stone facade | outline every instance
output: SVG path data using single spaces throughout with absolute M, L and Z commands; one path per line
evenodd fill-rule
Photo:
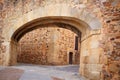
M 63 19 L 63 16 L 72 17 L 74 17 L 70 19 L 65 21 L 69 21 L 70 24 L 75 23 L 74 27 L 75 27 L 82 32 L 81 41 L 81 57 L 80 64 L 81 68 L 80 69 L 80 73 L 84 76 L 92 80 L 119 80 L 120 76 L 120 57 L 119 52 L 120 52 L 119 48 L 120 44 L 120 40 L 119 38 L 120 32 L 119 28 L 120 24 L 120 1 L 118 0 L 1 0 L 0 3 L 0 60 L 1 58 L 0 63 L 2 65 L 8 65 L 13 62 L 14 64 L 15 62 L 16 56 L 16 50 L 17 43 L 12 40 L 11 41 L 11 37 L 14 33 L 18 29 L 25 24 L 30 22 L 35 19 L 44 17 L 49 16 L 58 16 Z M 71 21 L 71 19 L 75 20 L 75 18 L 82 20 L 83 21 L 79 21 L 81 25 L 78 26 L 75 22 Z M 63 20 L 59 20 L 60 23 Z M 68 24 L 68 23 L 69 22 L 65 23 Z M 89 25 L 88 26 L 88 27 L 85 26 Z
M 54 24 L 50 24 L 43 26 L 24 35 L 20 41 L 19 42 L 19 48 L 18 48 L 20 53 L 18 55 L 18 62 L 25 63 L 43 64 L 49 65 L 47 64 L 56 65 L 60 65 L 69 64 L 69 53 L 72 52 L 73 54 L 73 64 L 79 64 L 80 58 L 79 53 L 80 55 L 80 50 L 75 50 L 75 39 L 76 35 L 78 37 L 80 37 L 80 35 L 78 36 L 78 32 L 76 30 L 76 33 L 73 32 L 70 29 L 61 28 L 58 26 Z M 79 39 L 78 46 L 80 49 L 80 41 Z M 62 26 L 66 27 L 69 25 L 63 25 L 65 24 L 61 25 Z
M 106 60 L 103 62 L 104 64 L 102 68 L 103 68 L 102 72 L 103 72 L 102 78 L 104 79 L 102 80 L 119 80 L 120 78 L 120 1 L 118 0 L 114 1 L 108 2 L 109 1 L 103 2 L 103 7 L 102 11 L 103 17 L 102 16 L 103 24 L 102 32 L 103 40 L 101 42 L 101 47 L 102 47 L 104 51 L 103 55 L 107 57 L 103 60 Z
M 80 71 L 81 75 L 83 75 L 91 80 L 95 80 L 93 79 L 98 80 L 100 79 L 100 73 L 102 69 L 101 70 L 102 65 L 100 63 L 100 56 L 102 51 L 100 47 L 99 46 L 99 40 L 101 36 L 99 34 L 97 35 L 92 36 L 87 39 L 83 41 L 82 41 L 81 45 L 82 45 L 81 53 L 82 53 L 84 54 L 81 54 L 80 63 Z

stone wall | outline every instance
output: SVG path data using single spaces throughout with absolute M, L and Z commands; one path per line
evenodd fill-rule
M 6 47 L 2 44 L 3 42 L 3 38 L 1 34 L 2 34 L 2 26 L 0 24 L 0 65 L 2 65 L 3 64 L 5 60 L 4 59 L 4 54 L 6 50 Z
M 101 68 L 102 66 L 100 62 L 100 55 L 102 54 L 102 50 L 99 46 L 99 42 L 100 38 L 101 37 L 99 31 L 98 34 L 94 35 L 91 36 L 81 42 L 81 48 L 82 46 L 81 51 L 82 54 L 79 56 L 81 56 L 80 59 L 80 74 L 91 80 L 99 80 L 100 78 L 100 74 L 102 69 Z
M 6 64 L 7 66 L 8 62 L 6 60 L 10 52 L 8 52 L 9 50 L 9 44 L 8 44 L 10 41 L 12 33 L 14 33 L 14 31 L 23 25 L 31 20 L 42 17 L 49 16 L 66 16 L 75 17 L 80 19 L 84 21 L 93 29 L 100 29 L 102 24 L 100 43 L 100 47 L 103 49 L 100 55 L 100 62 L 103 66 L 103 70 L 101 70 L 101 79 L 104 80 L 113 80 L 117 79 L 119 80 L 120 73 L 119 71 L 120 65 L 119 67 L 120 62 L 119 55 L 119 41 L 120 43 L 119 37 L 120 33 L 119 28 L 120 25 L 119 24 L 120 10 L 119 12 L 120 6 L 120 1 L 118 0 L 1 0 L 0 3 L 0 30 L 2 30 L 2 31 L 0 35 L 1 36 L 0 41 L 1 41 L 0 46 L 0 50 L 1 62 L 0 64 L 4 65 Z M 82 31 L 86 33 L 85 29 L 84 31 L 83 29 Z M 84 74 L 84 71 L 80 73 Z M 87 75 L 87 70 L 85 74 Z M 98 22 L 101 21 L 101 24 Z M 87 65 L 83 66 L 85 68 L 86 66 Z M 95 68 L 94 65 L 92 68 Z M 87 67 L 88 70 L 90 67 Z M 85 36 L 88 35 L 87 33 Z M 88 42 L 87 39 L 86 42 Z M 89 69 L 88 72 L 90 74 L 89 71 Z M 91 77 L 90 75 L 89 77 L 87 78 Z M 7 41 L 8 39 L 8 43 Z
M 76 34 L 77 32 L 76 30 L 76 33 L 75 33 L 71 30 L 63 28 L 58 27 L 57 25 L 53 24 L 49 24 L 44 26 L 43 26 L 24 35 L 20 41 L 19 42 L 19 47 L 18 62 L 25 63 L 43 64 L 50 64 L 54 65 L 59 64 L 57 65 L 69 64 L 69 52 L 73 52 L 74 56 L 73 57 L 73 63 L 75 64 L 79 64 L 79 60 L 80 58 L 79 53 L 80 55 L 80 50 L 75 50 L 75 36 L 79 36 Z M 67 25 L 60 25 L 63 27 L 63 26 L 66 27 L 70 27 Z M 78 45 L 80 49 L 80 42 L 79 41 Z
M 10 66 L 15 65 L 18 63 L 16 63 L 17 61 L 18 48 L 18 43 L 14 41 L 11 41 L 9 46 L 10 56 L 10 58 L 8 55 L 7 59 L 8 58 L 9 65 L 12 65 Z
M 120 43 L 119 45 L 120 41 L 120 37 L 119 39 L 120 31 L 120 0 L 91 0 L 85 3 L 87 5 L 86 10 L 91 13 L 96 15 L 102 23 L 101 36 L 99 43 L 99 44 L 102 49 L 100 56 L 100 64 L 103 64 L 102 69 L 100 72 L 101 72 L 101 80 L 120 80 L 120 57 L 119 53 L 120 55 L 120 48 L 119 50 Z M 85 65 L 84 66 L 85 68 Z
M 3 39 L 4 39 L 2 35 L 3 25 L 3 19 L 0 15 L 0 64 L 1 66 L 4 62 L 4 59 L 3 59 L 5 51 L 5 46 L 3 46 L 2 42 L 3 44 Z M 0 14 L 2 14 L 1 9 L 2 11 L 3 5 L 2 1 L 0 1 L 0 2 Z
M 113 0 L 109 1 L 106 1 L 102 3 L 103 5 L 102 7 L 101 5 L 101 10 L 103 15 L 102 16 L 103 24 L 102 33 L 102 37 L 103 35 L 101 42 L 101 47 L 102 47 L 104 51 L 103 56 L 105 57 L 102 62 L 104 64 L 102 68 L 102 79 L 105 80 L 120 80 L 120 1 L 118 0 L 112 1 Z

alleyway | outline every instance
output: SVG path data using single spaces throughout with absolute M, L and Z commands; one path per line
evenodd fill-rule
M 42 66 L 38 65 L 24 64 L 20 64 L 16 66 L 6 67 L 8 68 L 2 67 L 0 69 L 0 80 L 84 80 L 81 76 L 80 78 L 78 71 L 79 67 L 78 65 L 74 65 L 60 66 L 46 66 L 40 65 Z

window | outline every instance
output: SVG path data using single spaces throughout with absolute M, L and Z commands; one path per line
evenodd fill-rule
M 78 50 L 78 36 L 75 36 L 75 50 Z

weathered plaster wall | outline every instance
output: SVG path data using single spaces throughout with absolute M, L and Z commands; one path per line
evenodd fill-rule
M 37 29 L 30 32 L 24 35 L 19 42 L 19 54 L 17 51 L 18 55 L 18 62 L 25 63 L 43 64 L 60 65 L 69 64 L 69 52 L 73 52 L 74 56 L 73 57 L 73 64 L 79 64 L 80 58 L 79 53 L 80 55 L 80 42 L 78 43 L 79 45 L 79 49 L 77 50 L 75 50 L 75 36 L 78 36 L 77 34 L 79 34 L 78 31 L 75 30 L 71 28 L 69 26 L 70 25 L 61 24 L 61 27 L 68 27 L 70 28 L 68 29 L 62 28 L 60 28 L 60 27 L 54 24 L 49 24 L 42 26 Z M 72 32 L 73 30 L 77 32 L 76 33 Z M 80 37 L 80 34 L 79 36 Z

